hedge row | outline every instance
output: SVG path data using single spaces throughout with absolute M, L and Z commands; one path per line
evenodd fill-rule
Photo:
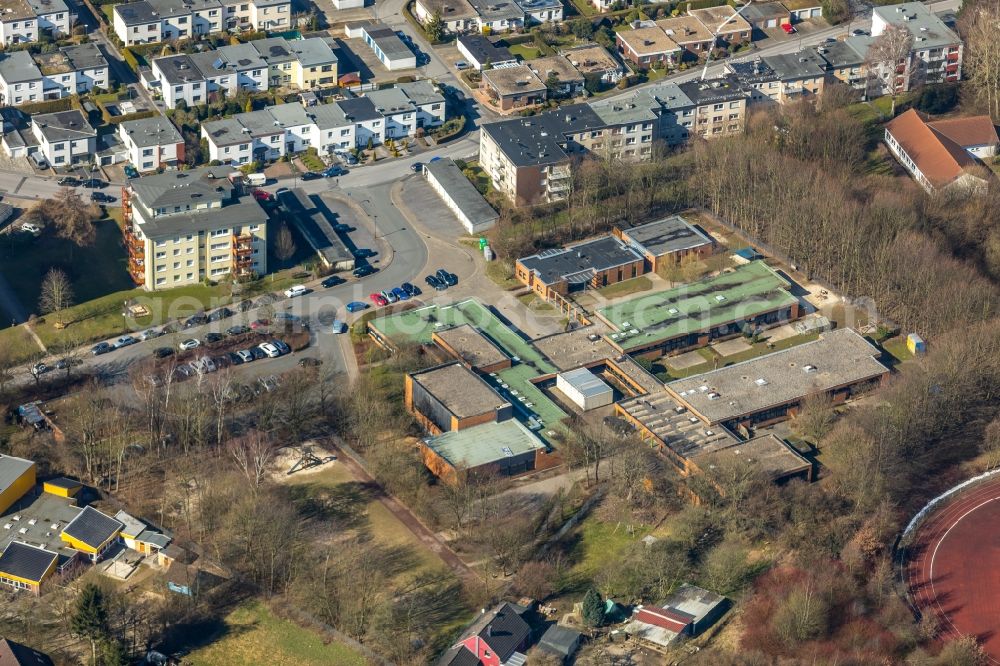
M 18 109 L 24 113 L 31 115 L 52 113 L 74 109 L 73 96 L 59 99 L 34 102 L 20 105 Z
M 159 114 L 154 110 L 150 110 L 138 111 L 130 114 L 126 114 L 118 116 L 110 116 L 105 109 L 102 113 L 102 118 L 107 125 L 116 125 L 126 121 L 136 120 L 154 117 Z

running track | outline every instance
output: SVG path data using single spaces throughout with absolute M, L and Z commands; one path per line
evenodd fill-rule
M 942 638 L 948 639 L 963 635 L 973 635 L 981 642 L 992 664 L 1000 665 L 1000 478 L 994 478 L 972 488 L 930 514 L 918 528 L 913 543 L 909 548 L 909 560 L 904 570 L 913 605 L 922 613 L 935 613 L 940 619 Z

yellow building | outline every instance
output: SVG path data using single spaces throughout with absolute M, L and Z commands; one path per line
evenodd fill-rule
M 92 562 L 96 562 L 100 560 L 105 551 L 117 541 L 123 527 L 121 522 L 87 505 L 80 512 L 61 532 L 60 537 L 69 547 L 89 557 Z
M 149 291 L 201 283 L 205 280 L 221 280 L 230 275 L 238 279 L 266 273 L 267 214 L 253 197 L 241 195 L 242 188 L 237 179 L 243 176 L 228 167 L 204 167 L 187 171 L 170 171 L 131 180 L 123 189 L 122 203 L 129 271 L 135 282 Z
M 42 585 L 55 571 L 59 557 L 57 553 L 42 548 L 18 541 L 11 541 L 0 556 L 0 584 L 6 585 L 18 589 L 31 591 L 36 596 L 40 594 Z
M 322 38 L 316 37 L 300 40 L 287 40 L 280 38 L 271 38 L 251 42 L 268 65 L 268 80 L 272 87 L 293 86 L 303 90 L 335 86 L 338 80 L 338 60 L 328 42 Z
M 20 499 L 36 484 L 36 467 L 34 462 L 12 456 L 0 455 L 0 515 Z
M 82 489 L 83 485 L 81 482 L 63 477 L 60 477 L 43 482 L 43 491 L 56 496 L 66 498 L 73 498 Z

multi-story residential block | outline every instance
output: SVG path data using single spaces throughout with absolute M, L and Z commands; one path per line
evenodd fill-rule
M 961 79 L 963 44 L 960 37 L 944 24 L 942 20 L 922 3 L 908 2 L 903 4 L 876 8 L 873 12 L 871 36 L 876 39 L 891 25 L 908 30 L 914 36 L 909 57 L 892 68 L 882 67 L 880 71 L 869 71 L 870 76 L 878 79 L 882 89 L 879 93 L 891 91 L 904 92 L 928 83 L 954 82 Z
M 268 216 L 253 197 L 241 195 L 240 175 L 227 167 L 206 167 L 187 171 L 170 171 L 131 180 L 122 190 L 122 201 L 125 243 L 128 254 L 128 269 L 135 282 L 149 291 L 198 283 L 206 279 L 218 280 L 230 276 L 238 279 L 266 273 L 266 232 Z
M 725 66 L 726 71 L 735 75 L 746 88 L 752 91 L 750 103 L 775 103 L 782 104 L 803 99 L 814 99 L 822 94 L 827 73 L 827 63 L 815 50 L 805 50 L 797 53 L 757 57 L 747 61 L 727 62 Z
M 825 61 L 828 78 L 838 81 L 858 90 L 866 90 L 869 83 L 869 78 L 867 74 L 866 55 L 873 38 L 865 36 L 853 36 L 846 39 L 823 44 L 815 48 L 817 54 Z
M 243 90 L 254 92 L 266 90 L 270 87 L 286 87 L 304 90 L 331 87 L 337 84 L 338 60 L 328 40 L 318 37 L 300 40 L 289 41 L 283 38 L 269 38 L 198 53 L 167 56 L 153 59 L 149 74 L 143 77 L 143 85 L 152 92 L 159 92 L 168 108 L 174 108 L 182 100 L 189 106 L 205 103 L 214 92 L 232 96 Z
M 122 122 L 118 126 L 118 134 L 127 151 L 128 159 L 135 168 L 141 172 L 153 171 L 165 166 L 175 166 L 185 158 L 183 136 L 166 116 L 157 115 L 150 118 Z
M 184 39 L 236 29 L 265 30 L 271 31 L 286 30 L 291 27 L 291 5 L 289 0 L 248 0 L 244 1 L 222 0 L 140 0 L 114 6 L 112 22 L 116 36 L 126 45 L 153 43 L 166 40 Z
M 509 111 L 531 107 L 544 103 L 548 97 L 548 90 L 545 84 L 532 70 L 528 65 L 523 64 L 499 69 L 483 70 L 480 87 L 495 106 L 502 111 Z
M 109 88 L 109 71 L 107 61 L 96 44 L 90 43 L 76 46 L 63 47 L 53 52 L 32 56 L 26 50 L 0 54 L 0 103 L 15 106 L 26 103 L 51 99 L 58 99 L 72 95 L 86 93 L 94 88 Z
M 720 78 L 699 82 L 682 83 L 678 86 L 692 103 L 695 121 L 694 127 L 696 133 L 704 138 L 713 138 L 742 133 L 745 129 L 749 93 L 735 77 L 728 76 Z
M 68 35 L 76 18 L 63 0 L 3 0 L 0 4 L 0 42 L 4 45 L 37 42 L 42 34 L 55 38 Z
M 429 128 L 441 125 L 445 118 L 445 99 L 429 81 L 422 80 L 386 89 L 370 92 L 364 96 L 306 107 L 293 104 L 280 105 L 202 124 L 202 135 L 209 144 L 209 159 L 235 165 L 270 161 L 311 148 L 325 154 L 380 144 L 386 140 L 416 136 L 418 128 Z
M 37 141 L 37 150 L 53 166 L 64 166 L 91 162 L 96 149 L 97 132 L 87 121 L 81 111 L 74 110 L 34 115 L 31 119 L 31 133 Z
M 414 14 L 420 23 L 425 25 L 435 17 L 440 18 L 446 31 L 455 34 L 473 32 L 481 34 L 503 33 L 522 29 L 526 26 L 556 22 L 563 20 L 564 9 L 560 0 L 417 0 L 414 4 Z

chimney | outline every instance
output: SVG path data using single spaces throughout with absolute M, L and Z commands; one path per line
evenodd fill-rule
M 486 629 L 487 638 L 488 637 L 492 637 L 493 635 L 492 628 L 492 624 L 489 624 Z

